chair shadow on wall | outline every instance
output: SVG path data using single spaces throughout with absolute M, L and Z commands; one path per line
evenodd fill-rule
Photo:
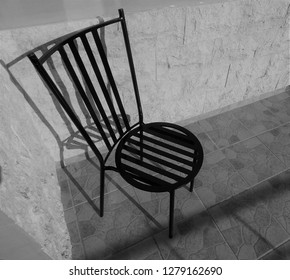
M 89 151 L 89 147 L 85 140 L 79 132 L 74 130 L 71 122 L 55 97 L 50 91 L 48 87 L 44 84 L 58 113 L 62 119 L 69 133 L 69 136 L 63 140 L 50 122 L 41 111 L 37 104 L 18 80 L 12 72 L 10 68 L 12 67 L 27 57 L 28 51 L 6 64 L 3 60 L 0 60 L 0 64 L 5 68 L 9 75 L 12 82 L 42 122 L 49 130 L 55 139 L 59 148 L 59 153 L 61 170 L 65 173 L 67 177 L 83 196 L 88 203 L 89 203 L 96 213 L 100 213 L 99 207 L 95 205 L 94 199 L 87 192 L 84 188 L 78 181 L 75 175 L 65 163 L 64 154 L 64 149 L 72 150 L 77 149 L 82 150 L 88 162 L 95 167 L 96 172 L 100 171 L 99 165 L 94 162 L 91 157 Z M 74 94 L 81 112 L 85 118 L 86 124 L 85 128 L 95 143 L 102 141 L 102 138 L 92 120 L 83 101 L 79 96 L 78 91 L 73 82 L 74 88 Z M 60 76 L 52 59 L 47 60 L 47 66 L 67 102 L 73 110 L 71 95 L 67 89 Z M 150 214 L 127 192 L 114 180 L 106 173 L 106 180 L 110 180 L 114 185 L 120 191 L 141 211 L 158 226 L 161 227 Z M 43 53 L 60 41 L 65 39 L 69 34 L 63 36 L 39 46 L 32 51 L 36 52 L 37 51 Z M 103 27 L 100 30 L 100 36 L 106 53 L 105 31 Z M 99 115 L 98 109 L 96 107 L 93 102 L 91 102 L 97 115 Z M 107 87 L 109 94 L 111 94 L 111 90 L 109 82 L 107 82 Z M 89 91 L 84 81 L 86 94 Z M 98 17 L 99 22 L 103 22 L 102 18 Z M 92 100 L 91 94 L 86 95 Z M 0 169 L 0 184 L 1 182 L 1 167 Z M 131 116 L 127 115 L 129 122 Z M 67 71 L 67 75 L 71 80 L 71 78 Z M 113 123 L 113 119 L 108 119 Z M 99 184 L 99 180 L 95 183 Z M 63 189 L 61 189 L 62 195 L 63 193 Z M 59 175 L 57 180 L 60 180 Z M 66 71 L 66 67 L 63 67 Z M 62 203 L 64 204 L 63 198 Z

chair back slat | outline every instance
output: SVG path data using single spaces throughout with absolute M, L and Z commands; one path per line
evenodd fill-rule
M 104 160 L 106 161 L 110 153 L 118 142 L 130 129 L 143 122 L 142 112 L 131 50 L 123 12 L 120 8 L 118 18 L 110 20 L 73 32 L 55 40 L 55 45 L 45 51 L 38 58 L 33 51 L 28 54 L 28 57 L 48 87 L 58 100 L 81 134 L 95 152 L 98 158 L 103 157 L 96 146 L 95 141 L 103 140 L 109 152 Z M 112 25 L 118 24 L 121 23 L 122 29 L 114 32 L 122 31 L 123 35 L 124 50 L 128 59 L 136 102 L 139 119 L 137 123 L 131 124 L 130 117 L 125 110 L 125 104 L 121 98 L 117 84 L 112 71 L 116 57 L 112 56 L 112 60 L 107 54 L 107 47 L 101 38 L 100 29 Z M 68 89 L 75 91 L 77 104 L 71 100 Z M 86 131 L 92 127 L 92 121 L 94 126 L 95 131 L 98 135 L 90 133 Z M 64 81 L 62 81 L 60 74 L 65 74 Z M 80 109 L 82 113 L 82 116 L 77 115 Z M 56 77 L 54 71 L 60 72 Z M 48 71 L 45 66 L 46 62 L 48 66 Z M 57 68 L 52 64 L 57 63 Z M 84 119 L 87 124 L 83 124 Z M 54 57 L 57 56 L 55 62 Z
M 82 41 L 87 54 L 91 64 L 94 72 L 101 88 L 104 94 L 104 96 L 117 128 L 121 136 L 121 134 L 122 130 L 121 125 L 111 98 L 99 68 L 95 58 L 92 51 L 91 47 L 85 35 L 84 35 L 80 37 Z M 106 123 L 111 136 L 113 139 L 115 143 L 116 139 L 113 129 L 112 131 L 112 128 L 110 122 Z
M 110 149 L 111 145 L 101 124 L 97 117 L 97 116 L 89 100 L 73 67 L 68 57 L 66 52 L 62 46 L 59 48 L 59 52 L 68 71 L 72 78 L 73 82 L 75 85 L 84 102 L 92 117 L 108 149 Z M 75 51 L 76 47 L 74 42 L 70 42 L 69 45 L 73 53 L 76 60 L 77 62 L 78 60 L 78 55 L 77 51 Z M 81 63 L 79 60 L 79 68 Z
M 98 96 L 94 86 L 91 80 L 84 64 L 76 46 L 75 41 L 71 41 L 69 44 L 70 47 L 74 57 L 81 72 L 83 79 L 84 77 L 85 83 L 89 89 L 89 91 L 93 98 L 102 117 L 102 119 L 106 125 L 107 128 L 111 137 L 112 137 L 114 143 L 117 140 L 107 115 L 101 102 Z M 105 92 L 104 95 L 107 98 L 109 98 Z
M 107 57 L 105 52 L 101 41 L 98 34 L 97 30 L 93 30 L 92 33 L 97 47 L 102 61 L 104 67 L 110 84 L 112 88 L 114 95 L 115 98 L 119 108 L 123 121 L 127 129 L 131 128 L 130 127 L 129 122 L 122 103 L 116 84 L 112 74 L 111 69 L 108 62 Z
M 29 58 L 35 67 L 42 78 L 52 91 L 59 102 L 65 111 L 71 119 L 87 142 L 101 163 L 103 163 L 103 157 L 100 152 L 97 148 L 85 129 L 84 128 L 79 119 L 69 105 L 47 72 L 34 53 L 29 54 Z

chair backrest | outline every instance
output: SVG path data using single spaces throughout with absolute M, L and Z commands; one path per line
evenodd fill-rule
M 137 125 L 143 123 L 143 118 L 135 71 L 133 61 L 125 18 L 123 9 L 119 9 L 119 17 L 86 28 L 69 34 L 39 57 L 33 52 L 28 53 L 28 57 L 35 67 L 37 71 L 82 135 L 98 158 L 102 163 L 104 159 L 99 150 L 82 124 L 74 109 L 68 103 L 50 73 L 45 69 L 44 65 L 55 53 L 59 54 L 64 65 L 72 81 L 74 87 L 83 101 L 106 146 L 110 152 L 121 138 L 130 130 Z M 121 23 L 126 52 L 129 64 L 138 113 L 139 121 L 133 125 L 129 123 L 128 115 L 126 113 L 107 57 L 105 49 L 100 37 L 98 30 L 106 26 Z M 83 53 L 81 56 L 78 45 L 82 43 L 82 51 L 85 52 L 88 59 L 87 64 L 83 58 Z M 95 83 L 91 78 L 92 72 L 98 83 L 98 90 Z M 108 80 L 112 94 L 110 93 L 105 81 Z M 98 54 L 99 61 L 95 55 L 96 51 Z M 104 71 L 99 70 L 102 62 L 102 68 Z M 89 36 L 92 40 L 87 40 Z M 71 62 L 73 56 L 74 62 Z

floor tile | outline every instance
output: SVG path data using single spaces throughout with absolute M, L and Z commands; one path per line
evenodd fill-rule
M 235 120 L 235 119 L 231 111 L 228 111 L 206 119 L 198 121 L 198 123 L 203 131 L 206 132 L 208 132 L 213 131 L 217 129 L 221 129 L 226 127 L 230 125 L 233 120 Z
M 197 137 L 201 143 L 204 151 L 204 154 L 206 154 L 213 151 L 217 149 L 216 145 L 215 145 L 209 137 L 203 130 L 198 122 L 193 122 L 195 123 L 190 124 L 184 127 L 187 129 L 197 136 Z
M 260 101 L 265 107 L 269 109 L 269 111 L 275 115 L 275 116 L 280 122 L 282 124 L 286 123 L 290 121 L 290 98 L 288 94 L 284 93 L 284 94 L 275 95 Z
M 281 225 L 275 218 L 275 217 L 264 203 L 262 197 L 265 193 L 265 191 L 251 189 L 225 202 L 220 204 L 209 209 L 210 213 L 218 226 L 227 242 L 239 260 L 240 259 L 256 259 L 277 246 L 289 238 L 289 235 Z
M 157 243 L 163 258 L 171 260 L 194 259 L 207 259 L 211 260 L 218 259 L 236 259 L 235 256 L 229 247 L 225 242 L 220 233 L 207 213 L 203 212 L 196 215 L 175 225 L 175 229 L 173 238 L 169 240 L 167 231 L 163 231 L 156 235 L 154 237 Z
M 289 123 L 285 125 L 284 125 L 265 133 L 258 136 L 258 137 L 275 155 L 288 167 L 290 167 L 290 123 Z
M 206 133 L 201 133 L 197 135 L 197 137 L 201 144 L 203 149 L 204 154 L 207 154 L 216 150 L 217 150 L 217 148 L 213 141 L 210 138 Z
M 235 173 L 224 180 L 219 182 L 218 181 L 208 185 L 204 187 L 196 188 L 196 192 L 201 201 L 202 201 L 207 208 L 212 206 L 223 201 L 232 197 L 244 191 L 249 188 L 249 186 L 241 176 L 236 172 L 237 173 Z
M 254 185 L 267 178 L 284 170 L 285 166 L 282 161 L 281 161 L 257 138 L 256 137 L 243 141 L 223 150 L 223 152 L 227 158 L 233 166 L 242 176 L 246 180 L 249 185 Z
M 201 126 L 198 122 L 194 122 L 192 123 L 187 125 L 184 127 L 193 133 L 193 134 L 197 135 L 204 132 L 203 128 Z
M 93 199 L 99 196 L 100 192 L 100 179 L 99 174 L 91 174 L 89 175 L 83 175 L 79 177 L 73 178 L 75 177 L 70 177 L 68 180 L 74 205 L 77 205 L 83 202 L 86 202 L 88 198 Z
M 145 209 L 147 214 L 146 216 L 148 221 L 154 232 L 162 230 L 168 228 L 169 218 L 169 193 L 157 193 L 147 192 L 136 189 L 135 192 L 137 196 L 141 206 Z M 175 191 L 174 216 L 174 224 L 182 220 L 187 219 L 205 210 L 201 202 L 198 198 L 194 192 L 190 192 L 188 187 L 183 187 Z
M 194 189 L 198 196 L 202 201 L 206 207 L 209 207 L 216 204 L 237 194 L 249 188 L 249 186 L 241 176 L 235 170 L 225 156 L 220 150 L 216 152 L 212 153 L 205 157 L 204 163 L 200 171 L 195 180 Z
M 235 170 L 227 159 L 223 152 L 219 150 L 209 154 L 204 157 L 204 161 L 200 171 L 198 175 L 196 176 L 195 181 L 195 186 L 198 187 L 203 182 L 208 182 L 204 180 L 210 180 L 211 182 L 218 181 L 222 181 L 227 178 L 235 172 Z
M 99 169 L 99 164 L 97 160 L 92 159 L 92 161 L 87 159 L 81 159 L 81 160 L 70 163 L 65 166 L 66 167 L 62 169 L 63 173 L 67 175 L 66 176 L 71 174 L 75 177 L 79 177 L 93 173 L 97 170 Z
M 60 186 L 61 192 L 61 200 L 64 210 L 65 210 L 73 206 L 72 202 L 72 198 L 70 188 L 68 182 L 68 178 L 66 173 L 64 169 L 60 168 L 57 168 L 57 176 L 58 182 Z
M 99 195 L 100 185 L 99 164 L 96 159 L 93 158 L 92 160 L 83 160 L 79 162 L 73 163 L 69 165 L 62 170 L 66 173 L 68 179 L 67 179 L 70 189 L 74 205 L 87 201 L 86 197 L 93 199 Z
M 162 260 L 160 253 L 156 244 L 153 238 L 149 238 L 145 240 L 144 240 L 139 243 L 128 248 L 116 254 L 109 259 L 120 260 Z
M 100 217 L 98 213 L 87 203 L 80 204 L 76 207 L 76 211 L 81 237 L 83 239 L 86 256 L 87 259 L 102 259 L 128 247 L 144 239 L 152 234 L 151 230 L 146 220 L 143 212 L 137 207 L 138 203 L 133 190 L 132 187 L 128 187 L 120 191 L 118 190 L 110 193 L 105 196 L 105 209 L 104 216 Z M 95 202 L 98 208 L 99 203 L 97 198 L 94 202 Z
M 68 179 L 67 179 L 70 189 L 74 205 L 77 205 L 90 199 L 94 199 L 100 196 L 100 171 L 99 166 L 95 158 L 93 158 L 89 160 L 84 160 L 80 166 L 76 165 L 68 167 L 66 171 Z M 124 187 L 129 184 L 116 172 L 112 171 L 106 171 L 105 176 L 105 194 L 115 190 L 118 185 Z
M 236 118 L 247 128 L 256 135 L 263 132 L 274 128 L 280 125 L 281 123 L 278 117 L 259 101 L 233 110 L 233 113 Z
M 244 127 L 241 122 L 236 119 L 231 112 L 227 112 L 201 121 L 199 121 L 200 125 L 203 129 L 208 135 L 215 144 L 220 148 L 226 147 L 230 145 L 253 136 L 253 133 Z
M 61 193 L 61 200 L 64 210 L 65 210 L 72 207 L 73 206 L 72 202 L 72 198 L 70 188 L 67 180 L 66 180 L 59 182 Z
M 208 133 L 209 136 L 216 145 L 220 148 L 228 147 L 229 146 L 240 141 L 251 137 L 253 134 L 248 130 L 237 120 L 232 120 L 232 122 L 227 126 L 223 128 L 218 130 L 214 130 Z
M 283 226 L 286 231 L 290 234 L 290 188 L 289 190 L 290 182 L 290 169 L 266 181 L 261 183 L 253 188 L 253 194 L 260 200 L 260 204 L 265 206 L 273 217 Z

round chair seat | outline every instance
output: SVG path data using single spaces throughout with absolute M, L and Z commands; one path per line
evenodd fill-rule
M 126 135 L 120 142 L 117 148 L 115 158 L 116 166 L 123 178 L 133 186 L 142 190 L 153 192 L 161 192 L 174 190 L 192 181 L 199 171 L 203 161 L 203 150 L 201 145 L 196 136 L 186 129 L 178 125 L 169 123 L 155 122 L 136 127 Z

